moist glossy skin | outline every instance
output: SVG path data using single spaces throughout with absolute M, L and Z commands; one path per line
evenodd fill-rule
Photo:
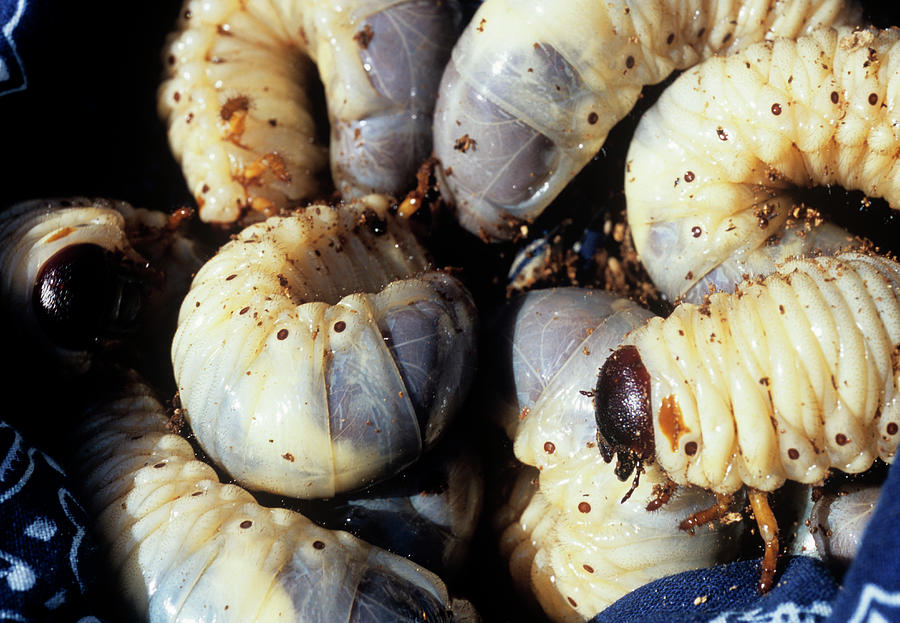
M 859 548 L 866 528 L 876 507 L 881 494 L 881 486 L 850 483 L 841 487 L 835 492 L 826 492 L 814 504 L 809 518 L 810 530 L 819 556 L 837 569 L 846 569 L 853 560 Z
M 458 577 L 469 557 L 472 540 L 482 513 L 484 490 L 483 458 L 464 431 L 454 431 L 409 468 L 389 480 L 359 492 L 321 501 L 312 501 L 298 507 L 301 512 L 323 526 L 347 531 L 370 543 L 422 565 L 449 582 Z
M 5 316 L 14 319 L 22 330 L 16 338 L 27 342 L 28 352 L 38 351 L 72 373 L 83 372 L 89 368 L 95 355 L 113 342 L 135 334 L 146 315 L 157 316 L 178 296 L 183 296 L 184 276 L 199 267 L 199 246 L 166 229 L 168 216 L 160 212 L 136 208 L 124 202 L 97 198 L 74 197 L 24 201 L 4 210 L 0 219 L 0 298 Z
M 600 370 L 594 395 L 595 412 L 604 416 L 598 419 L 598 446 L 605 461 L 610 462 L 615 454 L 619 455 L 615 473 L 621 480 L 625 480 L 637 466 L 653 458 L 654 444 L 650 403 L 650 377 L 635 346 L 625 346 L 617 349 L 606 360 Z
M 677 526 L 692 512 L 711 506 L 715 499 L 707 492 L 690 487 L 680 488 L 658 511 L 648 512 L 647 505 L 656 498 L 655 487 L 666 484 L 666 474 L 651 464 L 628 500 L 622 501 L 632 486 L 617 479 L 614 466 L 600 457 L 591 391 L 605 358 L 619 345 L 626 333 L 644 324 L 653 314 L 629 301 L 606 292 L 572 288 L 533 291 L 510 302 L 497 319 L 489 369 L 495 372 L 486 382 L 496 392 L 496 417 L 513 441 L 515 456 L 528 468 L 495 520 L 514 580 L 525 594 L 533 596 L 553 621 L 585 621 L 624 594 L 652 580 L 678 571 L 710 566 L 726 558 L 734 548 L 730 530 L 700 531 L 692 536 Z
M 636 346 L 651 380 L 650 401 L 657 463 L 675 483 L 696 485 L 725 495 L 745 486 L 766 492 L 780 488 L 787 479 L 809 484 L 821 481 L 832 468 L 853 474 L 867 470 L 877 457 L 892 462 L 900 437 L 900 409 L 894 351 L 900 343 L 900 269 L 895 262 L 879 256 L 848 253 L 837 256 L 788 261 L 767 279 L 743 283 L 736 294 L 714 293 L 705 305 L 680 304 L 667 319 L 655 318 L 628 336 L 623 344 Z
M 68 246 L 56 253 L 45 262 L 36 278 L 31 303 L 41 328 L 53 342 L 66 349 L 93 349 L 104 335 L 127 331 L 128 326 L 133 323 L 140 308 L 141 295 L 137 285 L 130 291 L 122 291 L 128 283 L 120 283 L 116 273 L 123 259 L 98 245 L 89 242 Z
M 786 39 L 755 45 L 736 55 L 710 59 L 681 75 L 642 118 L 629 148 L 625 181 L 628 217 L 636 248 L 655 283 L 669 298 L 700 302 L 711 287 L 728 292 L 746 275 L 765 275 L 790 256 L 831 253 L 859 243 L 851 234 L 814 216 L 797 212 L 799 188 L 836 185 L 885 199 L 891 206 L 900 205 L 900 181 L 897 82 L 900 71 L 900 35 L 895 29 L 823 29 L 795 41 Z
M 347 199 L 374 192 L 399 195 L 415 186 L 415 173 L 431 152 L 431 119 L 439 76 L 460 28 L 461 12 L 456 0 L 359 0 L 338 4 L 321 0 L 288 1 L 187 0 L 164 53 L 166 76 L 158 95 L 160 115 L 168 122 L 170 143 L 199 206 L 202 221 L 232 223 L 249 211 L 255 220 L 304 203 L 331 189 L 326 181 L 329 158 L 334 187 Z M 325 91 L 330 141 L 322 140 L 315 98 L 317 70 Z
M 278 508 L 263 508 L 242 488 L 220 483 L 211 467 L 195 459 L 191 446 L 180 436 L 166 432 L 164 410 L 147 386 L 134 377 L 116 383 L 117 392 L 92 404 L 80 426 L 74 460 L 81 477 L 83 498 L 96 520 L 98 534 L 123 597 L 136 619 L 159 623 L 169 621 L 219 621 L 402 622 L 423 615 L 430 621 L 478 621 L 471 604 L 450 598 L 442 581 L 429 571 L 342 532 L 322 529 L 299 514 Z
M 374 196 L 336 207 L 314 206 L 287 217 L 275 217 L 244 229 L 199 271 L 182 306 L 171 355 L 181 402 L 196 438 L 210 458 L 248 488 L 303 498 L 329 497 L 379 481 L 402 470 L 438 439 L 466 395 L 474 370 L 477 314 L 470 296 L 460 282 L 446 273 L 430 270 L 425 253 L 404 222 L 393 216 L 387 198 Z
M 632 109 L 644 85 L 660 82 L 675 70 L 687 68 L 714 54 L 728 54 L 757 41 L 777 36 L 796 37 L 818 26 L 861 23 L 857 6 L 834 0 L 791 2 L 762 0 L 707 2 L 594 2 L 587 0 L 487 0 L 474 15 L 455 46 L 443 76 L 435 111 L 434 148 L 441 165 L 441 188 L 444 198 L 455 205 L 460 222 L 466 229 L 487 239 L 509 239 L 518 232 L 520 223 L 534 220 L 602 146 L 610 129 Z

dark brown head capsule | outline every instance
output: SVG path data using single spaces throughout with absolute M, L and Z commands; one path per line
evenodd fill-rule
M 594 398 L 595 416 L 597 424 L 598 447 L 607 464 L 617 454 L 616 476 L 624 482 L 636 468 L 641 474 L 643 462 L 653 460 L 655 449 L 650 398 L 650 377 L 642 362 L 638 349 L 632 345 L 620 347 L 606 361 L 599 372 Z
M 141 307 L 143 297 L 141 284 L 135 273 L 121 256 L 97 245 L 84 243 L 67 246 L 46 261 L 37 275 L 32 293 L 32 306 L 40 326 L 54 344 L 60 347 L 73 350 L 90 350 L 106 338 L 114 338 L 131 330 Z

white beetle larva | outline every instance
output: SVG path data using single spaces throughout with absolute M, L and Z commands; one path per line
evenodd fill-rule
M 665 472 L 650 466 L 639 486 L 624 503 L 631 484 L 618 481 L 613 466 L 605 465 L 598 455 L 594 407 L 587 389 L 595 386 L 597 370 L 627 332 L 643 324 L 652 314 L 632 302 L 607 292 L 571 288 L 532 291 L 501 311 L 499 347 L 493 350 L 503 358 L 494 369 L 512 376 L 500 397 L 499 419 L 514 442 L 515 455 L 528 468 L 495 521 L 503 531 L 501 546 L 506 551 L 513 580 L 538 600 L 545 613 L 555 621 L 585 621 L 628 592 L 655 579 L 681 571 L 711 566 L 733 553 L 736 536 L 731 530 L 699 531 L 692 536 L 678 527 L 684 519 L 716 502 L 712 493 L 690 486 L 667 492 Z M 496 388 L 497 378 L 488 382 Z
M 471 442 L 466 429 L 456 429 L 427 452 L 412 466 L 390 479 L 361 491 L 325 500 L 310 501 L 299 504 L 297 510 L 323 527 L 347 531 L 368 542 L 420 564 L 447 580 L 452 580 L 464 567 L 481 514 L 484 492 L 483 459 Z
M 398 194 L 414 186 L 416 170 L 431 153 L 431 120 L 439 76 L 460 27 L 461 13 L 456 0 L 356 0 L 337 4 L 323 0 L 287 1 L 188 0 L 165 52 L 167 76 L 159 91 L 159 112 L 168 122 L 171 148 L 180 161 L 189 186 L 200 207 L 201 220 L 233 223 L 250 209 L 269 215 L 311 199 L 329 187 L 318 184 L 327 167 L 329 148 L 317 137 L 314 105 L 315 67 L 323 81 L 331 131 L 331 168 L 336 187 L 347 198 L 374 192 Z
M 82 476 L 82 491 L 109 560 L 110 575 L 117 581 L 124 599 L 138 619 L 157 623 L 183 621 L 280 621 L 381 623 L 417 620 L 438 621 L 478 621 L 477 615 L 469 602 L 451 598 L 439 577 L 407 560 L 370 545 L 345 532 L 322 529 L 295 511 L 260 506 L 248 492 L 235 485 L 221 483 L 210 466 L 196 459 L 189 443 L 181 436 L 167 432 L 164 410 L 147 386 L 133 377 L 114 395 L 92 404 L 78 430 L 78 446 L 72 463 Z
M 840 487 L 837 491 L 824 494 L 814 504 L 809 518 L 810 530 L 818 555 L 835 567 L 846 569 L 853 560 L 860 547 L 864 532 L 870 521 L 882 492 L 881 486 L 851 483 Z
M 191 242 L 167 230 L 169 215 L 132 206 L 121 200 L 74 198 L 23 201 L 4 210 L 0 218 L 0 290 L 4 314 L 15 318 L 23 330 L 20 338 L 29 340 L 27 352 L 37 349 L 60 362 L 69 371 L 82 372 L 90 366 L 93 353 L 103 346 L 136 331 L 138 317 L 170 304 L 173 296 L 182 297 L 187 288 L 185 276 L 200 266 L 198 248 Z M 155 284 L 165 277 L 165 284 Z
M 704 305 L 682 304 L 667 318 L 655 318 L 630 334 L 602 367 L 595 389 L 599 446 L 605 461 L 617 456 L 616 472 L 622 480 L 651 462 L 676 483 L 696 485 L 726 496 L 745 486 L 767 547 L 760 588 L 770 588 L 778 547 L 777 529 L 765 496 L 789 480 L 804 483 L 822 482 L 832 468 L 854 474 L 868 469 L 878 457 L 891 463 L 900 440 L 900 401 L 898 395 L 900 328 L 900 266 L 880 256 L 849 253 L 836 256 L 788 261 L 764 280 L 745 282 L 735 294 L 715 293 Z
M 182 305 L 172 351 L 174 371 L 186 417 L 205 452 L 239 482 L 247 487 L 302 498 L 327 497 L 377 481 L 410 464 L 441 435 L 449 418 L 465 397 L 474 369 L 476 310 L 469 294 L 458 280 L 446 273 L 430 270 L 426 254 L 404 222 L 392 214 L 387 198 L 375 195 L 335 207 L 319 205 L 248 226 L 202 267 Z
M 712 58 L 681 75 L 642 118 L 629 148 L 625 183 L 628 217 L 636 248 L 656 285 L 670 297 L 699 303 L 711 287 L 728 292 L 745 275 L 769 274 L 779 261 L 815 250 L 827 254 L 852 243 L 851 235 L 833 225 L 816 226 L 794 217 L 798 188 L 838 185 L 886 200 L 891 206 L 900 206 L 900 175 L 897 86 L 900 82 L 900 31 L 871 29 L 821 29 L 795 41 L 784 39 L 758 44 L 733 56 Z
M 450 61 L 444 72 L 435 113 L 434 148 L 441 165 L 441 191 L 457 208 L 462 225 L 477 235 L 506 240 L 518 232 L 520 223 L 536 218 L 603 145 L 610 129 L 634 107 L 643 86 L 660 82 L 675 70 L 687 68 L 710 56 L 732 52 L 757 41 L 778 36 L 795 37 L 821 25 L 859 24 L 861 16 L 857 6 L 840 0 L 726 0 L 718 2 L 551 0 L 487 0 L 473 17 L 453 49 Z

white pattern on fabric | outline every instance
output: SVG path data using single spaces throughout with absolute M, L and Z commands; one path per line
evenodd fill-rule
M 57 532 L 57 527 L 54 521 L 45 517 L 39 517 L 25 528 L 25 534 L 31 538 L 45 542 L 49 542 Z
M 709 622 L 712 623 L 817 623 L 827 618 L 832 613 L 832 607 L 830 603 L 823 601 L 816 601 L 808 605 L 799 605 L 793 602 L 785 602 L 780 604 L 774 610 L 765 611 L 761 608 L 757 608 L 747 611 L 731 611 L 721 613 Z
M 867 583 L 860 594 L 856 609 L 849 623 L 886 623 L 900 619 L 900 592 L 890 592 L 875 584 Z
M 34 584 L 36 579 L 35 573 L 27 563 L 17 557 L 0 550 L 0 559 L 8 563 L 8 567 L 0 572 L 0 578 L 5 578 L 11 590 L 21 592 L 29 590 Z
M 27 77 L 13 38 L 14 31 L 26 11 L 26 0 L 17 0 L 15 11 L 2 26 L 2 34 L 11 55 L 8 59 L 0 56 L 0 95 L 25 90 L 28 85 Z M 6 87 L 2 84 L 12 79 L 9 67 L 13 65 L 18 69 L 22 76 L 21 81 Z
M 0 429 L 8 429 L 13 433 L 14 437 L 13 441 L 10 446 L 6 456 L 0 466 L 0 482 L 5 482 L 7 476 L 7 472 L 11 470 L 15 460 L 21 452 L 22 438 L 18 432 L 10 426 L 4 422 L 0 422 Z
M 16 430 L 11 428 L 8 424 L 0 423 L 0 428 L 8 428 L 14 433 L 14 440 L 2 464 L 0 464 L 0 482 L 4 481 L 15 462 L 22 454 L 21 450 L 23 443 L 22 437 Z M 0 491 L 0 503 L 4 503 L 15 495 L 26 485 L 34 471 L 35 466 L 34 461 L 34 453 L 38 450 L 29 447 L 25 454 L 28 460 L 28 465 L 21 477 L 16 483 L 4 491 Z
M 86 532 L 84 527 L 76 519 L 69 507 L 69 501 L 76 506 L 79 510 L 83 512 L 82 508 L 68 490 L 61 487 L 58 491 L 58 496 L 61 507 L 66 516 L 75 528 L 76 533 L 72 540 L 72 545 L 69 554 L 69 560 L 72 571 L 82 594 L 86 591 L 85 586 L 78 570 L 78 551 Z
M 49 610 L 54 610 L 58 608 L 66 602 L 66 589 L 61 589 L 56 593 L 49 599 L 44 603 L 45 607 Z

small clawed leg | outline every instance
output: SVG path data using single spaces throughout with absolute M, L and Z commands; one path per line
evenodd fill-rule
M 762 564 L 762 571 L 758 586 L 760 593 L 767 593 L 773 586 L 779 552 L 778 528 L 776 519 L 769 505 L 767 492 L 754 489 L 748 489 L 748 496 L 755 519 L 765 546 Z
M 716 503 L 712 506 L 706 509 L 693 513 L 683 520 L 679 525 L 680 529 L 693 534 L 696 526 L 704 525 L 723 517 L 728 511 L 733 501 L 733 495 L 726 495 L 716 494 Z
M 668 478 L 664 485 L 655 484 L 653 490 L 653 497 L 646 507 L 647 512 L 651 512 L 657 510 L 669 502 L 672 496 L 675 492 L 678 485 Z
M 643 465 L 640 463 L 638 463 L 635 468 L 635 474 L 632 485 L 625 495 L 620 501 L 620 504 L 624 504 L 631 496 L 638 486 L 640 477 L 644 472 Z

